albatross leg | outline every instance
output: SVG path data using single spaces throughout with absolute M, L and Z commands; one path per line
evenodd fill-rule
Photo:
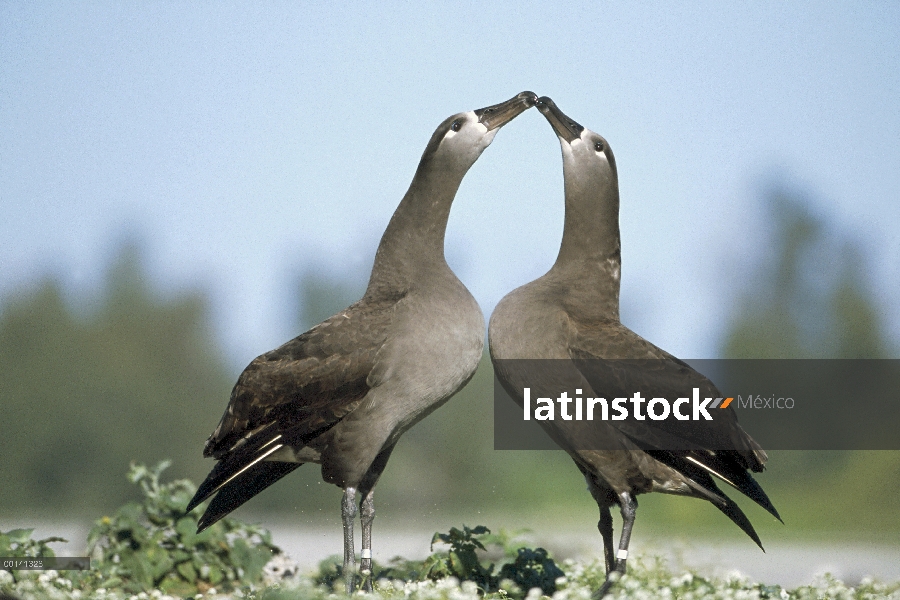
M 636 515 L 637 502 L 629 492 L 624 492 L 619 495 L 621 513 L 623 520 L 623 528 L 618 551 L 616 555 L 616 561 L 614 570 L 607 573 L 607 579 L 598 591 L 591 596 L 595 600 L 600 600 L 607 594 L 616 581 L 610 577 L 614 571 L 620 575 L 625 575 L 629 543 Z
M 607 577 L 613 569 L 615 565 L 615 559 L 613 549 L 613 524 L 610 510 L 608 506 L 602 506 L 600 509 L 600 519 L 598 522 L 598 529 L 602 537 L 604 548 L 604 552 L 606 571 Z
M 357 513 L 357 509 L 355 500 L 356 496 L 356 488 L 352 487 L 346 487 L 342 499 L 341 509 L 343 526 L 344 544 L 343 574 L 346 582 L 346 590 L 348 594 L 352 593 L 355 580 L 356 569 L 354 535 L 354 520 Z
M 613 547 L 613 523 L 610 510 L 611 503 L 615 501 L 615 493 L 606 485 L 598 485 L 592 475 L 578 463 L 576 463 L 586 480 L 588 490 L 597 503 L 601 515 L 597 525 L 603 541 L 606 572 L 607 577 L 615 566 L 615 557 Z
M 360 503 L 360 513 L 362 537 L 362 545 L 360 565 L 360 571 L 362 578 L 362 589 L 367 592 L 372 592 L 372 553 L 371 549 L 372 527 L 375 515 L 374 498 L 374 490 L 369 490 Z

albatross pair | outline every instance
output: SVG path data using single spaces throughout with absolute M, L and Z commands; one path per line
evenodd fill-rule
M 550 273 L 504 297 L 490 320 L 490 351 L 499 377 L 508 389 L 521 389 L 520 373 L 503 367 L 508 359 L 659 358 L 674 369 L 710 383 L 681 362 L 627 330 L 618 320 L 619 265 L 618 188 L 614 158 L 605 140 L 564 116 L 550 99 L 523 92 L 504 103 L 448 117 L 432 135 L 411 184 L 381 239 L 367 291 L 360 301 L 284 345 L 255 359 L 239 377 L 222 420 L 207 442 L 203 454 L 219 460 L 188 506 L 188 511 L 215 494 L 198 525 L 203 530 L 305 462 L 320 463 L 324 480 L 343 488 L 344 569 L 349 592 L 355 567 L 353 524 L 359 502 L 362 531 L 361 572 L 365 577 L 371 573 L 371 528 L 374 517 L 373 490 L 400 435 L 459 391 L 473 375 L 483 351 L 484 319 L 474 298 L 449 268 L 444 257 L 444 236 L 451 205 L 462 179 L 502 126 L 536 103 L 555 131 L 563 149 L 566 201 L 565 231 L 559 256 Z M 625 433 L 617 432 L 626 451 L 585 449 L 571 442 L 565 429 L 549 425 L 549 433 L 575 460 L 600 508 L 607 573 L 623 572 L 636 506 L 635 495 L 647 491 L 673 491 L 710 500 L 760 544 L 752 526 L 737 506 L 718 490 L 709 473 L 721 477 L 778 517 L 771 503 L 746 470 L 762 471 L 766 454 L 737 425 L 732 414 L 721 426 L 742 445 L 736 451 L 662 452 L 631 442 Z M 617 561 L 613 558 L 610 506 L 620 505 L 624 523 Z M 604 382 L 586 377 L 581 387 L 602 390 Z M 603 595 L 612 583 L 610 578 L 597 594 Z

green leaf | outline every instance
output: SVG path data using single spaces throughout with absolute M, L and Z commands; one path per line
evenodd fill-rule
M 154 584 L 153 569 L 145 553 L 140 553 L 128 552 L 122 554 L 120 563 L 123 571 L 129 575 L 129 581 L 126 582 L 126 587 L 131 590 L 148 590 L 152 588 Z
M 222 581 L 224 577 L 224 575 L 221 569 L 214 565 L 210 565 L 209 569 L 209 573 L 208 580 L 211 584 L 215 585 Z
M 120 577 L 111 577 L 104 580 L 100 583 L 98 587 L 109 589 L 114 588 L 121 586 L 123 582 Z
M 197 579 L 197 573 L 193 565 L 189 562 L 182 562 L 176 566 L 177 572 L 188 582 L 195 582 Z
M 159 462 L 156 466 L 152 468 L 153 478 L 154 482 L 158 483 L 158 479 L 162 472 L 172 464 L 172 460 L 166 459 Z
M 131 462 L 129 471 L 126 476 L 131 483 L 138 483 L 149 476 L 149 471 L 145 465 Z
M 199 591 L 196 585 L 179 579 L 171 578 L 166 578 L 161 583 L 159 587 L 162 592 L 168 595 L 185 598 L 194 596 Z
M 8 538 L 11 543 L 24 544 L 29 541 L 34 529 L 16 529 L 10 531 L 5 534 Z
M 183 517 L 176 522 L 175 529 L 176 533 L 180 536 L 180 542 L 190 549 L 195 545 L 198 537 L 196 533 L 197 523 L 192 517 Z
M 200 534 L 196 534 L 197 518 L 183 514 L 183 510 L 175 508 L 186 504 L 196 488 L 186 479 L 160 484 L 159 475 L 166 464 L 150 468 L 133 463 L 128 478 L 141 487 L 143 498 L 141 502 L 131 502 L 123 506 L 111 517 L 105 517 L 96 522 L 89 535 L 92 557 L 97 559 L 97 576 L 108 578 L 115 576 L 123 580 L 122 589 L 131 593 L 162 587 L 190 595 L 194 591 L 176 582 L 196 583 L 202 581 L 202 589 L 209 584 L 228 590 L 238 578 L 247 583 L 260 583 L 264 566 L 279 549 L 271 544 L 271 533 L 259 527 L 245 525 L 227 517 Z
M 272 551 L 263 546 L 256 546 L 250 551 L 248 559 L 244 566 L 244 575 L 242 579 L 247 582 L 254 582 L 261 579 L 264 567 L 272 558 Z
M 240 537 L 233 542 L 233 546 L 230 551 L 231 563 L 237 567 L 242 567 L 251 561 L 250 553 L 250 549 L 245 540 Z
M 113 523 L 115 527 L 131 529 L 140 526 L 144 513 L 144 509 L 141 504 L 132 501 L 125 504 L 116 512 Z
M 144 553 L 145 560 L 144 563 L 147 567 L 148 571 L 154 582 L 158 581 L 168 572 L 173 568 L 174 562 L 170 556 L 169 552 L 160 546 L 150 546 Z
M 55 542 L 68 543 L 68 540 L 64 538 L 56 536 L 53 536 L 40 540 L 36 543 L 43 544 Z

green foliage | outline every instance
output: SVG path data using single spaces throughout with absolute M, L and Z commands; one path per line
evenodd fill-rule
M 627 574 L 620 578 L 607 597 L 616 600 L 623 600 L 631 598 L 690 598 L 719 599 L 750 598 L 784 600 L 856 599 L 895 598 L 900 594 L 900 583 L 885 584 L 866 579 L 856 588 L 848 586 L 828 575 L 812 584 L 792 590 L 786 590 L 779 586 L 755 582 L 738 572 L 734 572 L 724 577 L 706 577 L 694 572 L 674 573 L 663 560 L 657 557 L 639 557 L 629 557 Z M 561 594 L 553 597 L 559 600 L 587 597 L 584 590 L 597 590 L 605 578 L 602 565 L 598 562 L 585 564 L 566 561 L 567 575 L 560 583 Z
M 513 582 L 520 590 L 529 590 L 536 587 L 541 589 L 547 595 L 552 595 L 556 588 L 556 583 L 559 578 L 564 576 L 564 572 L 560 569 L 545 549 L 539 547 L 535 549 L 525 548 L 519 548 L 514 561 L 503 565 L 497 578 L 501 582 L 500 587 L 506 589 L 506 587 L 502 582 L 506 580 Z
M 263 568 L 280 550 L 273 545 L 268 531 L 225 518 L 197 535 L 197 516 L 201 509 L 185 515 L 185 509 L 197 488 L 188 480 L 177 480 L 164 484 L 159 483 L 159 475 L 170 463 L 163 462 L 153 468 L 133 464 L 128 474 L 129 481 L 140 486 L 144 500 L 126 504 L 111 517 L 104 517 L 96 522 L 88 537 L 89 550 L 95 561 L 99 588 L 118 587 L 133 593 L 158 589 L 166 593 L 181 596 L 192 595 L 212 588 L 230 590 L 240 585 L 259 584 L 262 579 Z
M 472 582 L 481 593 L 494 593 L 502 590 L 505 597 L 521 598 L 532 588 L 540 588 L 545 594 L 552 595 L 556 588 L 556 580 L 565 575 L 543 548 L 534 549 L 522 547 L 518 537 L 501 530 L 500 534 L 492 534 L 488 528 L 481 525 L 471 528 L 464 525 L 462 529 L 452 527 L 448 533 L 435 533 L 431 542 L 432 554 L 422 561 L 408 560 L 397 556 L 388 565 L 373 564 L 373 581 L 415 582 L 438 581 L 453 577 L 460 582 Z M 318 573 L 313 577 L 316 584 L 332 589 L 342 580 L 342 560 L 340 556 L 333 556 L 320 563 Z M 478 553 L 487 554 L 489 549 L 499 551 L 502 567 L 497 571 L 493 563 L 485 563 Z M 434 551 L 435 544 L 450 546 L 445 550 Z
M 708 577 L 693 571 L 674 572 L 660 557 L 633 555 L 629 558 L 628 573 L 617 580 L 607 597 L 616 600 L 635 598 L 690 598 L 719 599 L 750 598 L 780 600 L 816 600 L 829 599 L 856 600 L 893 599 L 900 598 L 900 582 L 884 583 L 865 578 L 854 588 L 828 575 L 792 590 L 775 585 L 756 582 L 735 571 L 723 577 Z M 542 595 L 531 591 L 536 587 L 513 586 L 511 580 L 486 590 L 470 579 L 457 579 L 448 575 L 441 578 L 377 579 L 372 597 L 378 600 L 506 600 L 512 597 L 536 600 Z M 551 595 L 556 600 L 587 600 L 605 581 L 605 568 L 600 560 L 581 562 L 566 560 L 556 580 L 555 593 L 541 587 L 544 599 Z M 301 580 L 296 587 L 269 588 L 263 593 L 261 600 L 294 600 L 298 598 L 322 600 L 334 597 L 332 588 Z M 481 550 L 465 530 L 441 534 L 459 547 L 471 545 L 473 550 Z M 479 534 L 478 538 L 487 548 L 489 536 Z
M 784 600 L 867 600 L 900 598 L 900 583 L 882 583 L 867 578 L 854 587 L 827 575 L 809 584 L 791 590 L 753 581 L 736 573 L 723 577 L 705 577 L 693 572 L 674 572 L 658 559 L 642 559 L 629 558 L 629 572 L 612 589 L 609 597 L 614 600 L 634 598 L 696 598 L 730 600 L 738 598 Z M 484 593 L 471 581 L 460 582 L 448 578 L 435 581 L 376 581 L 373 594 L 365 596 L 374 600 L 506 600 L 511 596 L 504 590 Z M 76 597 L 71 582 L 51 572 L 40 581 L 26 582 L 0 589 L 27 600 L 38 599 L 94 598 L 105 600 L 123 600 L 136 598 L 118 588 L 99 590 L 81 587 Z M 580 563 L 566 561 L 567 576 L 561 578 L 559 589 L 553 596 L 554 600 L 588 600 L 604 579 L 602 565 L 598 562 Z M 269 587 L 243 596 L 255 600 L 333 600 L 344 595 L 339 591 L 317 584 L 311 578 L 301 577 L 289 584 Z M 175 600 L 177 596 L 154 593 L 145 596 L 161 600 Z M 529 594 L 528 598 L 537 600 L 539 596 Z
M 0 532 L 0 557 L 17 558 L 40 558 L 55 557 L 55 552 L 47 544 L 55 542 L 67 542 L 64 538 L 54 536 L 40 540 L 31 540 L 33 529 L 16 529 L 5 532 Z M 19 581 L 33 575 L 34 571 L 16 570 L 9 571 L 13 581 Z M 0 592 L 2 592 L 2 586 L 0 586 Z
M 255 588 L 246 577 L 227 580 L 226 573 L 255 572 L 254 559 L 241 552 L 228 552 L 225 546 L 240 547 L 236 539 L 273 550 L 265 532 L 235 523 L 225 523 L 226 535 L 217 534 L 202 542 L 187 526 L 180 527 L 181 511 L 194 486 L 183 480 L 160 485 L 159 476 L 165 465 L 152 468 L 133 466 L 128 478 L 141 487 L 145 501 L 124 506 L 114 517 L 101 519 L 90 535 L 101 549 L 90 573 L 19 571 L 16 577 L 0 569 L 0 598 L 46 599 L 89 598 L 108 600 L 155 598 L 162 600 L 190 597 L 201 591 L 211 591 L 211 581 L 198 576 L 194 560 L 177 563 L 184 549 L 203 556 L 209 565 L 216 563 L 223 576 L 216 585 L 217 592 L 233 590 L 232 597 L 256 600 L 326 600 L 342 594 L 343 585 L 333 585 L 337 580 L 336 557 L 323 563 L 317 576 L 296 576 Z M 424 561 L 410 561 L 397 557 L 389 568 L 376 567 L 373 600 L 503 600 L 554 596 L 554 600 L 587 600 L 605 581 L 605 568 L 599 559 L 588 562 L 564 561 L 565 573 L 540 549 L 517 548 L 516 537 L 502 531 L 494 536 L 486 527 L 464 528 L 433 536 L 433 542 L 449 546 L 449 550 L 436 553 Z M 627 575 L 620 577 L 610 593 L 610 598 L 704 598 L 721 599 L 746 598 L 792 600 L 900 598 L 900 582 L 884 583 L 865 578 L 854 588 L 828 575 L 793 590 L 754 581 L 736 572 L 723 577 L 707 577 L 692 571 L 674 572 L 661 558 L 632 555 Z M 0 534 L 0 550 L 16 556 L 53 556 L 46 544 L 62 539 L 30 540 L 31 530 L 16 530 Z M 490 552 L 492 547 L 508 560 L 496 575 L 494 564 L 486 566 L 477 554 Z M 171 559 L 160 561 L 161 553 L 148 551 L 153 539 Z
M 534 549 L 522 547 L 518 538 L 502 531 L 498 534 L 491 534 L 491 530 L 483 525 L 470 528 L 464 525 L 462 529 L 451 527 L 448 533 L 435 533 L 431 540 L 432 555 L 422 561 L 410 561 L 398 557 L 386 568 L 375 567 L 375 579 L 387 579 L 409 581 L 435 581 L 452 577 L 462 582 L 471 581 L 483 593 L 502 591 L 508 596 L 520 598 L 533 587 L 541 588 L 545 594 L 552 594 L 556 589 L 556 579 L 565 575 L 543 548 Z M 500 551 L 502 567 L 497 571 L 493 563 L 485 564 L 478 553 L 487 554 L 490 547 Z M 446 551 L 433 552 L 435 544 L 450 546 Z
M 468 580 L 476 583 L 480 589 L 489 590 L 497 586 L 493 576 L 494 564 L 487 567 L 482 565 L 475 550 L 487 550 L 478 537 L 491 533 L 489 529 L 483 526 L 477 526 L 471 529 L 464 525 L 462 530 L 452 527 L 447 534 L 435 533 L 431 542 L 431 548 L 433 552 L 435 543 L 441 543 L 451 546 L 446 553 L 436 553 L 426 559 L 423 566 L 425 576 L 431 579 L 437 579 L 453 576 L 462 581 Z
M 462 529 L 452 527 L 448 533 L 435 533 L 431 542 L 432 554 L 422 561 L 413 561 L 397 557 L 385 566 L 373 564 L 373 579 L 399 581 L 438 581 L 452 577 L 461 582 L 472 582 L 482 594 L 502 591 L 507 596 L 520 598 L 533 587 L 541 588 L 546 595 L 554 593 L 556 579 L 565 575 L 543 548 L 534 549 L 522 547 L 517 537 L 502 531 L 498 534 L 492 534 L 488 528 L 481 525 L 471 528 L 464 525 Z M 333 586 L 341 577 L 340 557 L 333 557 L 320 564 L 320 570 L 316 578 L 317 583 Z M 491 550 L 499 551 L 502 565 L 498 571 L 493 563 L 485 563 L 479 553 L 486 554 Z M 435 544 L 450 546 L 445 550 L 434 551 Z
M 55 553 L 47 544 L 57 542 L 68 542 L 64 538 L 54 536 L 40 540 L 32 540 L 31 536 L 34 530 L 32 529 L 15 529 L 4 533 L 0 531 L 0 556 L 5 557 L 54 557 Z

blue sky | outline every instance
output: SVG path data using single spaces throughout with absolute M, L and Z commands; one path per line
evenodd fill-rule
M 527 89 L 552 97 L 566 113 L 607 138 L 616 154 L 620 178 L 623 245 L 623 321 L 676 356 L 713 357 L 748 268 L 764 254 L 769 227 L 759 197 L 773 179 L 805 191 L 839 236 L 854 236 L 863 246 L 883 318 L 900 339 L 900 165 L 900 3 L 693 3 L 687 8 L 667 4 L 534 2 L 458 3 L 360 2 L 341 10 L 298 2 L 226 3 L 0 2 L 0 300 L 49 274 L 57 276 L 76 299 L 90 300 L 121 241 L 135 238 L 143 244 L 154 287 L 169 295 L 200 287 L 213 293 L 216 329 L 235 369 L 296 334 L 290 296 L 298 274 L 309 268 L 364 277 L 381 233 L 405 191 L 432 130 L 449 114 L 493 104 Z M 562 229 L 562 173 L 558 142 L 538 111 L 528 111 L 501 132 L 464 181 L 452 212 L 447 237 L 447 258 L 487 313 L 506 292 L 542 274 L 554 261 Z

